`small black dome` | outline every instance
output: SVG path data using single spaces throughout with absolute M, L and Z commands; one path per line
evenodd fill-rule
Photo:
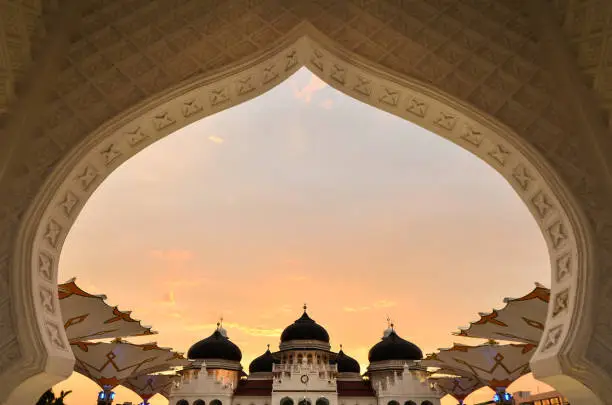
M 420 348 L 414 344 L 399 337 L 393 329 L 384 338 L 370 349 L 368 356 L 368 360 L 372 362 L 392 360 L 419 360 L 424 357 Z
M 326 330 L 309 317 L 305 308 L 302 316 L 292 324 L 285 328 L 281 335 L 281 342 L 285 342 L 293 340 L 315 340 L 329 343 L 329 336 Z
M 187 354 L 187 358 L 194 360 L 219 359 L 239 362 L 242 358 L 241 350 L 223 334 L 218 328 L 212 335 L 192 345 Z
M 341 373 L 360 373 L 360 366 L 358 362 L 353 358 L 345 354 L 342 349 L 338 353 L 337 358 L 331 364 L 337 364 L 338 372 Z
M 249 368 L 249 373 L 264 372 L 272 372 L 273 364 L 277 364 L 281 362 L 274 358 L 268 347 L 265 353 L 260 356 L 256 358 L 250 363 Z

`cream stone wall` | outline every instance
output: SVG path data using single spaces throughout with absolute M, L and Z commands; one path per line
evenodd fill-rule
M 531 364 L 536 376 L 554 386 L 576 405 L 612 403 L 612 210 L 612 146 L 608 115 L 609 99 L 610 3 L 605 1 L 487 0 L 247 0 L 125 0 L 69 0 L 46 3 L 16 20 L 0 17 L 0 145 L 0 398 L 0 404 L 31 404 L 46 388 L 70 374 L 73 358 L 66 339 L 56 294 L 57 266 L 64 238 L 92 192 L 119 165 L 151 143 L 192 122 L 255 97 L 286 79 L 301 66 L 306 66 L 327 83 L 350 96 L 411 121 L 474 153 L 505 177 L 530 210 L 547 240 L 551 261 L 551 303 L 543 339 Z M 37 53 L 6 39 L 14 24 L 22 34 L 33 20 L 45 27 Z M 19 75 L 6 67 L 6 54 L 17 47 L 20 62 L 33 68 Z M 26 5 L 31 3 L 0 1 L 0 5 Z

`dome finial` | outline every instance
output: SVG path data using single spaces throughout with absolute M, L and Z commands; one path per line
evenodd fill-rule
M 223 316 L 220 316 L 219 320 L 217 323 L 217 330 L 222 336 L 227 338 L 227 331 L 223 328 L 222 324 L 223 320 Z
M 267 344 L 267 348 L 269 351 L 270 347 L 270 344 Z
M 308 311 L 307 310 L 307 303 L 304 303 L 303 308 L 304 312 Z
M 383 338 L 386 338 L 394 332 L 394 324 L 388 314 L 387 316 L 387 321 L 388 325 L 387 329 L 383 332 Z
M 342 344 L 338 345 L 340 346 L 340 351 L 344 350 L 343 349 L 343 345 Z

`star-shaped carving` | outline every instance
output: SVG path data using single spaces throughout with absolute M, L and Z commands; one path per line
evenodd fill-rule
M 463 135 L 462 133 L 461 138 L 473 145 L 477 147 L 479 147 L 480 146 L 482 142 L 484 137 L 482 133 L 474 129 L 471 126 L 467 125 L 464 128 Z
M 556 275 L 557 282 L 560 282 L 567 276 L 571 273 L 571 256 L 569 253 L 564 255 L 557 260 L 557 264 Z
M 167 127 L 175 123 L 176 121 L 171 117 L 170 116 L 168 112 L 162 112 L 158 114 L 156 114 L 153 118 L 153 124 L 154 126 L 158 131 Z
M 41 301 L 41 303 L 45 309 L 46 310 L 50 313 L 52 314 L 56 311 L 55 310 L 53 299 L 53 295 L 51 291 L 45 288 L 41 288 L 39 292 L 39 296 Z
M 400 95 L 399 92 L 385 87 L 383 87 L 383 94 L 379 99 L 379 101 L 386 104 L 390 106 L 396 106 L 399 100 Z
M 535 206 L 537 211 L 540 216 L 540 218 L 544 218 L 549 212 L 552 208 L 552 205 L 543 191 L 541 191 L 533 197 L 532 201 Z
M 555 296 L 555 303 L 553 311 L 553 317 L 555 317 L 562 312 L 568 308 L 569 304 L 569 289 L 565 289 L 559 293 Z
M 434 121 L 435 124 L 449 131 L 451 131 L 454 127 L 456 123 L 456 118 L 454 115 L 442 112 L 441 112 L 439 117 Z
M 323 72 L 323 62 L 322 60 L 324 55 L 323 54 L 319 49 L 315 49 L 314 51 L 313 49 L 313 55 L 310 60 L 313 65 L 318 69 Z
M 523 191 L 527 191 L 532 180 L 534 180 L 533 176 L 528 172 L 527 168 L 522 165 L 518 165 L 513 172 L 513 176 Z
M 497 144 L 493 150 L 489 152 L 489 156 L 490 156 L 497 161 L 500 165 L 504 166 L 507 158 L 510 154 L 510 151 L 504 146 L 500 144 Z
M 118 150 L 114 144 L 110 144 L 107 148 L 102 150 L 100 153 L 104 159 L 105 164 L 107 165 L 109 164 L 122 154 L 121 151 Z
M 567 236 L 565 232 L 565 228 L 562 222 L 558 221 L 549 228 L 548 230 L 553 246 L 553 247 L 557 248 L 566 240 Z
M 366 96 L 370 96 L 371 92 L 371 90 L 369 86 L 371 82 L 370 80 L 361 76 L 357 76 L 358 83 L 355 85 L 353 89 L 361 94 Z
M 141 129 L 142 128 L 138 127 L 132 131 L 125 132 L 128 138 L 128 142 L 131 146 L 135 146 L 143 141 L 147 136 Z
M 408 111 L 414 114 L 419 117 L 425 117 L 426 114 L 428 109 L 428 106 L 425 101 L 423 101 L 413 97 L 414 98 L 411 98 L 408 104 L 407 111 Z
M 64 213 L 69 217 L 74 207 L 78 202 L 79 201 L 75 194 L 70 191 L 67 191 L 64 199 L 60 204 L 60 206 L 64 209 Z
M 277 78 L 279 73 L 275 70 L 276 66 L 277 65 L 273 64 L 269 66 L 264 68 L 263 75 L 263 83 L 267 83 Z
M 562 325 L 558 325 L 550 329 L 546 335 L 542 351 L 546 351 L 555 346 L 559 343 L 562 333 L 563 332 Z
M 191 100 L 185 101 L 182 106 L 181 111 L 184 117 L 188 117 L 198 112 L 202 111 L 203 107 L 197 103 L 197 100 L 193 99 Z
M 58 348 L 65 350 L 65 345 L 60 335 L 60 331 L 58 327 L 54 324 L 47 322 L 46 325 L 45 323 L 46 327 L 47 334 L 51 342 Z
M 57 244 L 59 236 L 62 230 L 62 227 L 55 221 L 51 219 L 48 224 L 47 227 L 44 237 L 49 243 L 53 248 L 57 247 Z
M 89 165 L 85 168 L 83 172 L 78 178 L 83 190 L 87 190 L 94 180 L 97 178 L 98 174 L 95 168 L 94 167 Z
M 246 78 L 238 80 L 238 94 L 242 95 L 248 93 L 256 88 L 251 84 L 252 76 L 247 76 Z
M 50 257 L 43 253 L 39 253 L 39 271 L 48 281 L 52 281 L 52 261 Z
M 227 93 L 227 89 L 226 87 L 222 87 L 220 88 L 215 90 L 211 90 L 210 96 L 210 100 L 211 106 L 215 106 L 225 102 L 229 100 L 229 97 Z
M 344 85 L 346 78 L 346 69 L 336 64 L 335 64 L 333 65 L 332 66 L 332 70 L 331 77 L 339 83 Z
M 290 69 L 298 63 L 297 55 L 297 51 L 292 49 L 288 52 L 286 56 L 286 60 L 285 71 L 289 70 Z

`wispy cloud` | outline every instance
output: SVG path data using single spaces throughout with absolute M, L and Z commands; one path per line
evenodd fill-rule
M 302 100 L 307 103 L 310 103 L 314 94 L 319 91 L 327 87 L 328 85 L 314 74 L 311 74 L 310 80 L 307 85 L 300 89 L 294 89 L 294 94 L 295 98 Z
M 224 139 L 220 137 L 215 135 L 212 135 L 208 137 L 209 140 L 214 143 L 220 144 L 224 142 Z
M 334 103 L 332 99 L 327 99 L 320 103 L 320 104 L 322 108 L 329 110 L 333 108 Z
M 232 330 L 238 330 L 245 334 L 251 336 L 274 337 L 280 336 L 282 332 L 282 328 L 273 328 L 253 327 L 236 323 L 223 322 L 223 327 L 228 330 L 228 335 L 231 335 Z M 184 330 L 191 331 L 212 331 L 216 328 L 216 324 L 210 323 L 206 323 L 204 324 L 195 324 L 186 326 Z
M 187 261 L 193 258 L 193 252 L 188 250 L 178 249 L 168 249 L 166 250 L 151 250 L 150 253 L 151 256 L 158 259 L 173 261 Z
M 369 311 L 374 309 L 387 308 L 393 307 L 397 305 L 397 303 L 392 301 L 384 300 L 379 300 L 370 305 L 366 306 L 352 307 L 345 307 L 342 309 L 346 312 L 360 312 Z
M 169 290 L 169 291 L 164 294 L 163 295 L 163 299 L 162 297 L 161 304 L 162 304 L 170 306 L 176 306 L 176 303 L 174 290 Z

